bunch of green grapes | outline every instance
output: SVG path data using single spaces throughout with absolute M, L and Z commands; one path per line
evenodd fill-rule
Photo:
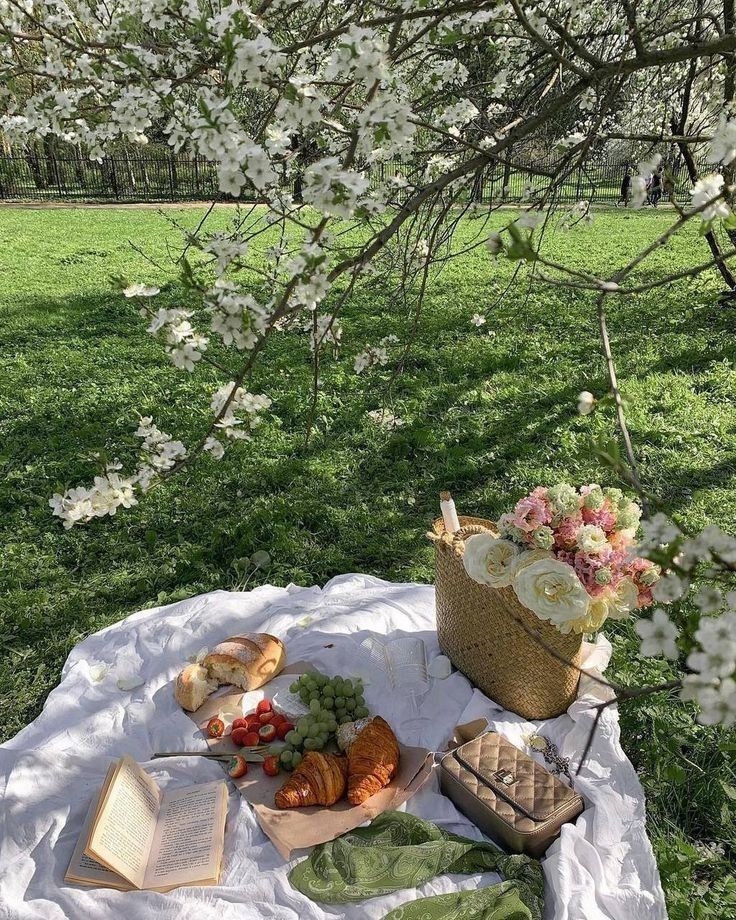
M 365 705 L 362 679 L 358 678 L 353 679 L 337 676 L 330 678 L 318 672 L 304 673 L 290 685 L 290 691 L 299 696 L 303 703 L 310 706 L 311 713 L 327 711 L 333 716 L 338 725 L 368 716 L 369 712 Z
M 267 750 L 279 756 L 281 766 L 288 771 L 298 766 L 304 753 L 310 751 L 322 750 L 334 736 L 339 724 L 367 716 L 369 712 L 365 706 L 362 681 L 346 679 L 341 677 L 329 678 L 315 671 L 301 676 L 290 685 L 290 692 L 298 696 L 309 708 L 309 712 L 298 719 L 293 729 L 286 734 L 284 741 Z

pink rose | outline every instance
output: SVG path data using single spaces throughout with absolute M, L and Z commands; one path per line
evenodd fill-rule
M 631 545 L 632 541 L 631 535 L 624 531 L 613 531 L 608 536 L 609 542 L 614 549 L 618 551 L 625 552 L 626 548 Z
M 599 525 L 608 535 L 613 531 L 616 523 L 616 517 L 611 507 L 610 503 L 607 498 L 602 507 L 596 510 L 590 509 L 583 507 L 582 512 L 583 521 L 587 524 Z
M 638 592 L 638 606 L 643 607 L 650 606 L 653 602 L 653 595 L 652 590 L 653 582 L 646 584 L 642 576 L 656 569 L 656 565 L 649 560 L 642 557 L 637 557 L 628 562 L 627 572 L 633 580 Z
M 569 551 L 574 551 L 577 543 L 577 534 L 582 524 L 582 518 L 576 515 L 563 518 L 555 531 L 554 539 L 556 547 L 562 550 Z
M 637 585 L 638 593 L 637 606 L 641 608 L 651 606 L 654 602 L 653 594 L 651 588 L 644 586 Z
M 598 596 L 606 591 L 610 589 L 611 581 L 600 585 L 596 580 L 596 573 L 607 565 L 603 555 L 589 554 L 579 552 L 574 555 L 573 567 L 580 580 L 590 595 L 594 597 Z
M 529 496 L 520 500 L 515 507 L 511 522 L 519 529 L 526 533 L 530 533 L 538 528 L 551 522 L 552 517 L 546 502 L 540 497 Z

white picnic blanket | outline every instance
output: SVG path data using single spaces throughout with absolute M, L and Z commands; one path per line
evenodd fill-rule
M 144 610 L 82 641 L 68 657 L 59 686 L 50 694 L 41 716 L 0 749 L 0 919 L 9 920 L 326 920 L 330 917 L 376 920 L 401 903 L 419 897 L 498 882 L 494 874 L 439 877 L 416 891 L 407 890 L 354 905 L 320 907 L 290 887 L 286 865 L 258 826 L 250 807 L 233 791 L 230 798 L 222 882 L 214 888 L 182 888 L 167 894 L 70 887 L 62 880 L 91 797 L 98 791 L 109 763 L 126 753 L 145 764 L 153 752 L 203 746 L 193 722 L 174 702 L 171 682 L 187 657 L 229 635 L 245 631 L 267 631 L 284 637 L 290 660 L 307 659 L 328 673 L 364 673 L 369 679 L 367 704 L 390 719 L 400 717 L 402 701 L 386 693 L 381 679 L 371 680 L 371 663 L 360 650 L 361 640 L 374 634 L 419 635 L 426 641 L 429 659 L 438 654 L 434 623 L 434 594 L 432 586 L 391 583 L 355 573 L 333 579 L 322 589 L 261 587 L 246 593 L 216 591 L 165 607 Z M 656 920 L 667 917 L 657 869 L 646 833 L 644 796 L 636 774 L 620 747 L 617 711 L 610 706 L 602 719 L 587 764 L 575 782 L 588 807 L 574 825 L 568 824 L 543 861 L 546 881 L 546 918 L 557 920 Z M 437 680 L 422 705 L 423 744 L 439 750 L 456 725 L 483 716 L 518 746 L 534 726 L 493 704 L 456 671 L 444 681 Z M 536 726 L 568 756 L 579 756 L 591 722 L 589 682 L 568 714 Z M 479 832 L 440 794 L 435 776 L 406 806 L 408 810 L 458 833 L 480 838 Z M 201 758 L 150 761 L 147 766 L 161 786 L 211 781 L 223 777 L 220 765 Z M 590 649 L 589 666 L 605 667 L 611 648 L 605 640 Z M 144 683 L 132 690 L 120 690 L 116 679 L 140 676 Z

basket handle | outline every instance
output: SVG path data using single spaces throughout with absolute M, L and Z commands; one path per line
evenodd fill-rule
M 463 549 L 462 544 L 470 537 L 474 536 L 479 533 L 493 533 L 490 527 L 486 527 L 482 524 L 465 524 L 453 534 L 448 534 L 452 542 L 452 547 L 457 553 L 461 553 Z
M 454 550 L 456 554 L 462 555 L 464 542 L 469 537 L 476 534 L 487 533 L 495 533 L 490 526 L 479 523 L 470 523 L 462 525 L 458 530 L 451 534 L 444 530 L 444 526 L 438 526 L 443 523 L 439 519 L 435 525 L 434 530 L 427 533 L 427 537 L 433 542 L 438 543 L 443 543 Z

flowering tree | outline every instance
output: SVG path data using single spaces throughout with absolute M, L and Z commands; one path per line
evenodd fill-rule
M 118 0 L 102 5 L 85 0 L 0 0 L 0 127 L 12 141 L 52 135 L 83 148 L 96 160 L 120 139 L 144 145 L 155 128 L 172 146 L 216 161 L 220 189 L 236 198 L 256 194 L 262 204 L 239 215 L 227 232 L 209 232 L 206 218 L 188 237 L 178 263 L 186 290 L 199 298 L 201 309 L 156 308 L 158 289 L 136 279 L 121 292 L 136 302 L 171 363 L 190 374 L 204 361 L 222 371 L 223 384 L 211 397 L 211 418 L 196 444 L 185 445 L 143 417 L 137 427 L 142 452 L 134 470 L 109 465 L 88 485 L 53 496 L 51 506 L 66 528 L 135 504 L 147 490 L 205 452 L 220 459 L 235 441 L 252 437 L 272 401 L 247 389 L 252 370 L 272 338 L 293 323 L 307 327 L 311 335 L 314 372 L 312 415 L 318 395 L 320 353 L 341 343 L 340 313 L 347 299 L 377 270 L 401 277 L 400 289 L 417 330 L 433 263 L 452 255 L 455 229 L 465 213 L 478 220 L 474 245 L 487 247 L 489 258 L 508 258 L 541 283 L 589 291 L 594 301 L 623 451 L 615 443 L 599 445 L 599 452 L 639 494 L 648 513 L 654 502 L 642 483 L 625 419 L 606 323 L 608 298 L 630 297 L 682 277 L 636 280 L 645 259 L 692 219 L 700 222 L 709 249 L 686 274 L 693 276 L 716 265 L 730 288 L 736 220 L 731 209 L 731 170 L 736 154 L 736 119 L 732 119 L 736 49 L 733 0 L 613 0 L 541 0 L 388 0 L 384 2 L 313 0 Z M 662 189 L 675 207 L 665 232 L 627 264 L 597 278 L 573 264 L 551 263 L 540 247 L 567 178 L 600 146 L 610 140 L 636 145 L 642 159 L 631 180 L 631 206 L 645 204 L 647 175 L 660 170 L 660 149 L 677 146 L 693 181 L 691 206 L 680 208 L 663 174 Z M 644 654 L 689 654 L 683 693 L 698 698 L 703 721 L 736 721 L 734 612 L 701 619 L 680 637 L 662 608 L 638 623 Z M 736 564 L 736 541 L 713 528 L 688 536 L 657 515 L 645 522 L 643 550 L 665 571 L 654 596 L 668 602 L 683 596 L 697 564 L 705 560 L 715 574 L 729 573 Z M 523 165 L 531 180 L 521 203 L 500 231 L 488 232 L 487 221 L 495 206 L 479 207 L 474 191 L 489 165 L 517 170 L 520 156 L 543 149 L 555 151 L 553 168 Z M 394 360 L 399 374 L 412 344 L 385 338 L 368 346 L 354 358 L 356 373 Z M 591 219 L 591 203 L 584 200 L 561 216 L 562 227 Z M 706 614 L 720 613 L 724 598 L 710 587 L 697 600 Z M 691 151 L 705 144 L 714 173 L 698 177 Z M 359 226 L 361 246 L 346 246 L 344 230 Z M 226 364 L 212 357 L 215 341 L 231 352 Z M 584 392 L 579 409 L 590 412 L 595 400 Z M 401 173 L 377 168 L 401 158 Z M 619 700 L 645 690 L 615 688 Z M 266 232 L 277 241 L 265 250 L 258 243 Z

